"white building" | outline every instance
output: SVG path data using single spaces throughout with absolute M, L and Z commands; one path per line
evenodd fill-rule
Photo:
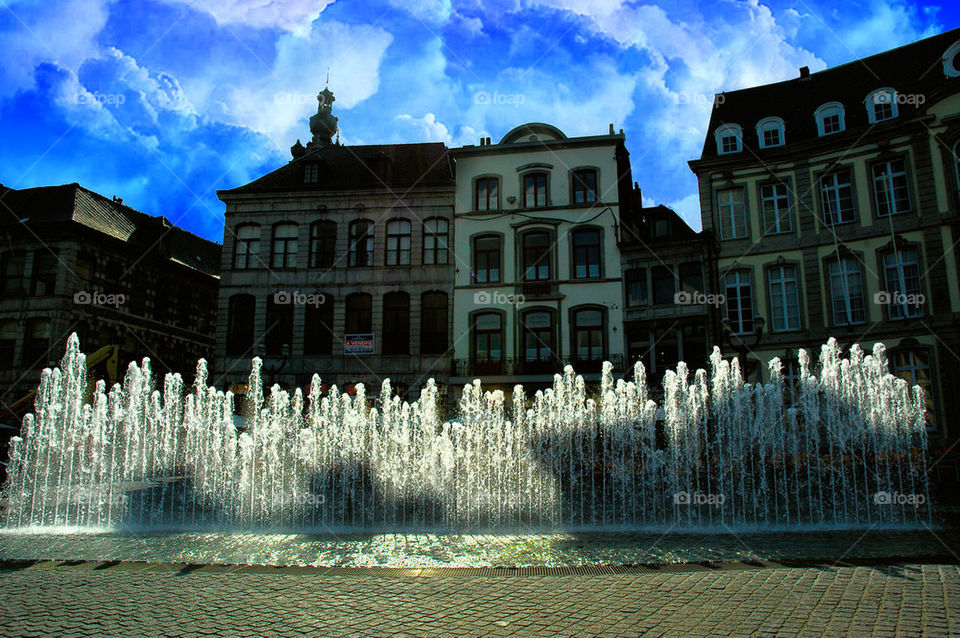
M 589 381 L 597 380 L 604 359 L 623 369 L 622 277 L 618 248 L 621 207 L 630 201 L 632 178 L 623 132 L 604 135 L 570 138 L 552 125 L 531 123 L 516 127 L 495 144 L 485 137 L 479 146 L 467 146 L 451 150 L 456 172 L 455 198 L 454 367 L 450 381 L 453 388 L 480 377 L 485 385 L 511 389 L 514 383 L 523 383 L 526 389 L 545 387 L 568 362 Z

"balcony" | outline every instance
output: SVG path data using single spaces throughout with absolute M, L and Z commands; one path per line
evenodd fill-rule
M 477 361 L 469 359 L 457 359 L 453 361 L 451 376 L 459 377 L 511 376 L 511 377 L 540 375 L 547 376 L 562 372 L 565 365 L 572 365 L 578 374 L 600 373 L 602 369 L 603 360 L 599 359 L 587 360 L 574 360 L 567 358 L 554 357 L 550 359 L 530 361 L 523 358 L 513 358 L 491 361 Z M 604 358 L 613 364 L 613 372 L 624 372 L 622 355 L 614 354 Z
M 523 296 L 526 301 L 543 298 L 554 298 L 560 296 L 558 282 L 554 281 L 537 281 L 533 282 L 523 282 L 516 284 L 515 289 L 516 294 Z

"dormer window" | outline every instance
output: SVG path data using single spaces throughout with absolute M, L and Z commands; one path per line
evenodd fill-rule
M 784 124 L 782 119 L 778 117 L 769 117 L 761 120 L 757 125 L 756 129 L 760 148 L 766 148 L 782 146 L 785 142 L 784 128 Z
M 943 72 L 945 76 L 953 78 L 960 77 L 960 40 L 950 46 L 944 53 L 942 57 Z
M 869 94 L 865 100 L 865 104 L 869 122 L 870 124 L 892 119 L 898 116 L 897 99 L 896 91 L 891 88 L 882 88 L 874 91 Z
M 819 136 L 824 136 L 845 131 L 845 122 L 843 105 L 838 102 L 831 102 L 823 105 L 818 108 L 815 113 Z
M 319 180 L 319 165 L 316 163 L 309 163 L 304 165 L 304 183 L 317 183 Z
M 715 132 L 715 138 L 717 146 L 717 151 L 719 155 L 731 154 L 742 151 L 742 131 L 739 125 L 733 124 L 726 124 L 717 128 Z

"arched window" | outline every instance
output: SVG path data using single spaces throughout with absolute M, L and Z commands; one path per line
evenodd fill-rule
M 317 221 L 310 226 L 310 237 L 309 268 L 328 268 L 333 266 L 335 262 L 335 253 L 337 225 L 334 221 Z
M 443 354 L 449 349 L 448 326 L 448 297 L 446 293 L 441 291 L 424 292 L 421 298 L 421 344 L 420 348 L 421 354 Z
M 304 355 L 332 355 L 333 341 L 334 300 L 332 296 L 324 294 L 320 303 L 308 304 L 305 309 L 304 324 Z
M 285 295 L 278 293 L 267 297 L 266 330 L 264 338 L 265 354 L 272 356 L 286 356 L 291 353 L 293 338 L 293 304 L 289 294 Z
M 546 231 L 529 231 L 522 236 L 522 253 L 524 277 L 524 281 L 539 281 L 551 279 L 551 247 L 550 234 Z
M 291 269 L 296 267 L 296 263 L 298 240 L 298 226 L 294 223 L 285 222 L 276 224 L 273 229 L 272 260 L 272 268 L 277 269 Z
M 474 361 L 478 364 L 494 364 L 499 365 L 503 358 L 503 325 L 501 313 L 484 312 L 474 316 L 473 327 L 473 351 Z M 485 368 L 481 367 L 480 372 Z
M 372 333 L 372 296 L 366 293 L 352 293 L 346 297 L 346 312 L 345 333 L 353 335 L 358 334 L 368 334 Z
M 409 327 L 410 315 L 410 301 L 408 293 L 402 292 L 386 293 L 383 298 L 383 323 L 382 332 L 383 336 L 382 355 L 409 355 L 410 331 Z
M 768 148 L 781 146 L 785 144 L 785 129 L 783 120 L 778 117 L 768 117 L 759 121 L 756 128 L 760 148 Z
M 234 269 L 249 269 L 259 267 L 260 237 L 260 226 L 255 224 L 244 224 L 236 227 L 235 231 L 234 258 Z
M 410 265 L 411 249 L 411 225 L 409 221 L 405 219 L 396 219 L 390 221 L 387 226 L 387 242 L 386 265 Z
M 819 136 L 824 136 L 840 132 L 845 131 L 845 117 L 843 105 L 838 102 L 831 102 L 821 105 L 815 112 L 815 116 Z
M 534 172 L 523 175 L 524 192 L 523 196 L 524 200 L 524 207 L 531 208 L 548 206 L 548 200 L 547 191 L 548 183 L 547 174 L 543 172 Z
M 573 350 L 576 370 L 587 372 L 599 370 L 605 354 L 604 341 L 604 312 L 598 308 L 586 308 L 573 311 L 572 317 Z
M 349 262 L 349 266 L 373 266 L 374 229 L 374 225 L 372 221 L 366 220 L 356 220 L 350 223 L 349 232 L 350 245 Z
M 717 153 L 720 155 L 730 154 L 742 151 L 742 130 L 740 126 L 736 124 L 725 124 L 720 126 L 716 129 L 714 134 L 717 147 Z
M 869 123 L 875 123 L 895 118 L 898 116 L 898 105 L 897 94 L 894 89 L 888 87 L 875 90 L 866 96 L 864 101 Z
M 448 251 L 449 231 L 449 223 L 447 219 L 441 218 L 431 218 L 424 221 L 423 228 L 423 253 L 422 260 L 424 265 L 432 265 L 436 264 L 443 265 L 447 264 L 449 259 Z

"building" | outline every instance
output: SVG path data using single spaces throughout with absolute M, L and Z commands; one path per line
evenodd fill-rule
M 619 373 L 623 370 L 622 276 L 618 247 L 621 229 L 621 202 L 629 202 L 632 180 L 623 132 L 603 135 L 570 138 L 550 124 L 530 123 L 512 129 L 495 145 L 486 137 L 479 145 L 452 149 L 456 176 L 454 251 L 456 256 L 453 327 L 455 360 L 450 383 L 457 387 L 478 377 L 488 386 L 511 390 L 514 383 L 523 383 L 528 392 L 551 384 L 554 375 L 569 363 L 589 381 L 597 381 L 603 360 L 611 361 Z
M 795 379 L 797 348 L 817 348 L 833 335 L 845 346 L 858 342 L 867 350 L 876 342 L 884 342 L 894 372 L 928 391 L 930 411 L 929 428 L 935 444 L 957 438 L 960 332 L 960 295 L 956 254 L 960 184 L 957 159 L 960 140 L 960 30 L 954 30 L 893 50 L 813 74 L 806 67 L 792 80 L 722 94 L 713 111 L 701 157 L 689 164 L 698 177 L 703 229 L 716 237 L 718 266 L 715 285 L 726 296 L 719 346 L 742 352 L 751 378 L 766 377 L 765 363 L 774 356 L 784 357 L 788 379 Z
M 148 355 L 157 374 L 173 370 L 191 377 L 198 358 L 212 356 L 219 269 L 220 247 L 171 224 L 166 218 L 150 216 L 124 205 L 119 198 L 111 199 L 75 184 L 24 189 L 0 188 L 0 201 L 8 213 L 0 217 L 3 242 L 0 252 L 0 390 L 4 412 L 0 422 L 14 421 L 34 407 L 28 396 L 37 387 L 42 369 L 60 362 L 69 333 L 78 332 L 82 349 L 89 354 L 106 346 L 115 346 L 121 376 L 128 363 Z
M 445 385 L 450 369 L 449 337 L 454 260 L 448 248 L 453 230 L 453 180 L 446 147 L 441 143 L 346 146 L 333 139 L 339 128 L 332 113 L 333 93 L 326 89 L 318 95 L 318 113 L 309 119 L 313 138 L 305 147 L 297 140 L 289 163 L 247 185 L 217 193 L 226 206 L 217 336 L 217 371 L 233 384 L 241 384 L 248 378 L 251 356 L 262 356 L 265 384 L 306 387 L 315 372 L 327 383 L 351 391 L 357 382 L 376 393 L 384 376 L 403 394 L 419 388 L 431 377 Z
M 644 364 L 651 389 L 657 391 L 665 370 L 674 369 L 679 361 L 685 361 L 691 370 L 708 367 L 709 350 L 715 340 L 715 327 L 712 320 L 718 297 L 708 285 L 713 279 L 714 258 L 712 237 L 692 230 L 676 212 L 664 206 L 642 208 L 639 189 L 634 189 L 636 213 L 626 218 L 619 248 L 623 271 L 623 315 L 628 373 L 636 360 Z

